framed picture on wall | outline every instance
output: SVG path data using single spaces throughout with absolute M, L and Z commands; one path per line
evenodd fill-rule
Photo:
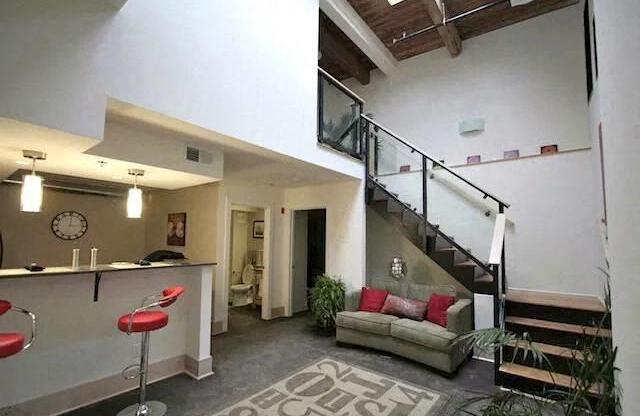
M 263 239 L 264 237 L 264 221 L 253 221 L 253 238 L 258 239 Z
M 170 246 L 185 246 L 186 236 L 186 213 L 172 213 L 168 214 L 167 231 L 167 238 L 166 243 Z

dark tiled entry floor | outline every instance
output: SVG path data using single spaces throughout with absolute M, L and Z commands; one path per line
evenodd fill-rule
M 308 365 L 325 356 L 330 356 L 347 363 L 358 365 L 450 395 L 456 400 L 471 393 L 486 393 L 493 390 L 493 364 L 474 360 L 467 361 L 455 376 L 448 378 L 416 363 L 370 350 L 335 345 L 335 337 L 318 334 L 309 316 L 305 314 L 291 318 L 260 322 L 255 311 L 247 308 L 230 310 L 230 332 L 213 338 L 214 375 L 200 381 L 181 375 L 149 385 L 148 400 L 162 400 L 168 407 L 167 416 L 197 416 L 210 415 L 265 388 L 298 369 Z M 114 416 L 123 408 L 135 402 L 138 392 L 134 391 L 70 413 L 65 416 Z

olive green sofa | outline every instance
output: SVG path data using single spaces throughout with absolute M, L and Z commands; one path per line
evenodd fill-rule
M 444 372 L 453 373 L 465 359 L 467 354 L 461 344 L 452 342 L 459 335 L 472 330 L 472 301 L 468 299 L 458 299 L 447 311 L 447 329 L 428 321 L 421 322 L 378 313 L 357 311 L 360 294 L 360 290 L 349 295 L 343 312 L 338 313 L 336 320 L 336 339 L 338 343 L 357 345 L 384 351 L 417 361 Z M 403 297 L 420 300 L 428 299 L 432 293 L 451 295 L 457 295 L 453 286 L 433 286 L 402 282 L 390 279 L 374 279 L 370 287 L 387 290 L 392 294 Z

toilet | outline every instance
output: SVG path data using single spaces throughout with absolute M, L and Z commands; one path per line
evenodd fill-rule
M 255 281 L 255 270 L 253 265 L 247 264 L 243 270 L 241 279 L 242 283 L 240 284 L 232 285 L 230 288 L 232 296 L 232 307 L 247 305 L 253 303 L 253 288 Z

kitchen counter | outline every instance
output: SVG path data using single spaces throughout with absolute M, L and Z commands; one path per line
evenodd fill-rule
M 208 266 L 217 265 L 213 262 L 182 261 L 180 262 L 153 262 L 148 266 L 142 266 L 132 263 L 124 263 L 100 264 L 93 268 L 89 266 L 81 266 L 75 269 L 69 266 L 57 267 L 48 267 L 42 271 L 34 272 L 29 271 L 23 268 L 9 269 L 0 269 L 0 279 L 13 278 L 26 278 L 81 274 L 137 270 L 144 269 L 144 270 L 171 267 L 185 267 Z
M 119 318 L 139 306 L 143 298 L 161 293 L 166 287 L 181 286 L 185 288 L 184 295 L 169 307 L 161 310 L 169 315 L 168 325 L 152 334 L 149 376 L 151 382 L 183 373 L 199 379 L 212 374 L 211 339 L 212 298 L 215 263 L 188 261 L 179 263 L 161 262 L 146 266 L 131 264 L 101 264 L 92 269 L 86 265 L 74 270 L 69 267 L 50 267 L 40 272 L 30 272 L 24 269 L 0 269 L 0 298 L 36 313 L 38 321 L 37 337 L 33 347 L 23 353 L 0 362 L 0 374 L 11 374 L 11 383 L 0 383 L 0 408 L 10 407 L 14 413 L 35 416 L 62 414 L 74 408 L 90 404 L 135 388 L 138 380 L 125 380 L 121 374 L 123 368 L 138 360 L 140 337 L 120 332 L 117 325 Z M 20 314 L 4 314 L 0 320 L 0 332 L 29 331 Z

